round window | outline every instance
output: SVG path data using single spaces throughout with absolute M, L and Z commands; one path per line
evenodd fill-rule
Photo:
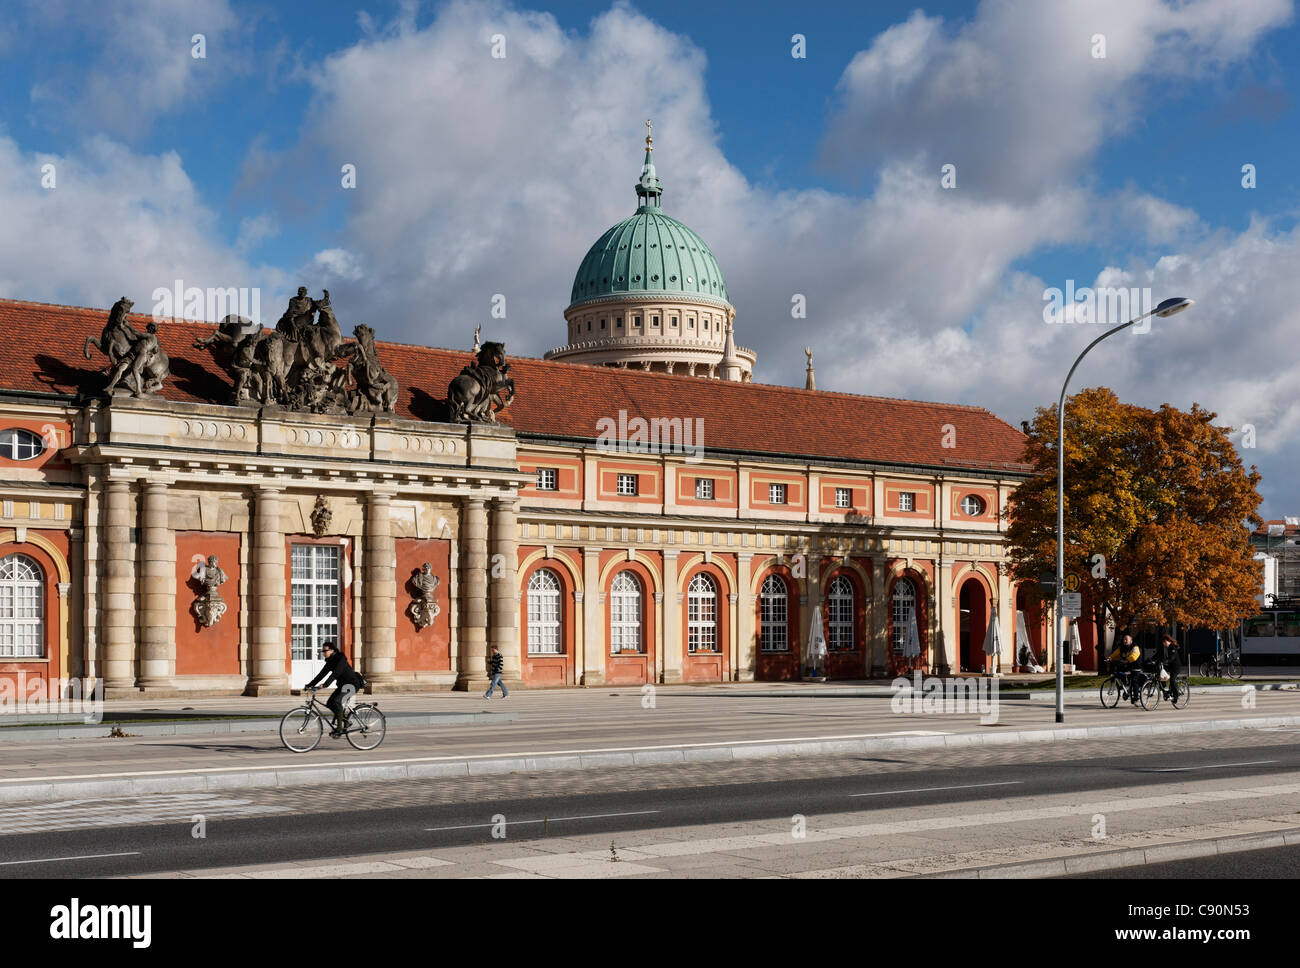
M 30 460 L 41 454 L 45 448 L 44 442 L 40 436 L 28 430 L 15 428 L 0 430 L 0 457 L 15 460 Z
M 983 514 L 985 510 L 985 502 L 980 497 L 973 495 L 967 495 L 962 499 L 960 507 L 965 515 L 973 517 L 977 517 Z

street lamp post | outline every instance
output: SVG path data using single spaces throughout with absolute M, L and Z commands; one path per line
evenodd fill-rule
M 1056 584 L 1055 604 L 1056 608 L 1056 723 L 1063 723 L 1064 665 L 1064 633 L 1065 619 L 1062 608 L 1064 573 L 1064 402 L 1069 382 L 1081 361 L 1093 347 L 1103 340 L 1150 316 L 1169 317 L 1188 308 L 1193 304 L 1193 300 L 1185 298 L 1171 298 L 1163 301 L 1152 310 L 1107 331 L 1089 344 L 1079 355 L 1070 369 L 1062 388 L 1058 404 L 1057 553 Z

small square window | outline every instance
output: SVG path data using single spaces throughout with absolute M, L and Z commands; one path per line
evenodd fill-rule
M 638 494 L 638 475 L 632 474 L 619 474 L 617 478 L 617 494 L 627 496 L 634 496 Z
M 852 508 L 852 497 L 850 488 L 835 488 L 835 508 Z
M 714 479 L 696 478 L 695 485 L 695 496 L 697 500 L 714 500 Z
M 915 494 L 912 492 L 900 492 L 899 497 L 899 510 L 905 512 L 911 512 L 915 510 Z
M 552 468 L 538 468 L 537 473 L 537 489 L 541 490 L 554 491 L 558 489 L 557 478 L 557 470 Z
M 769 484 L 769 503 L 783 505 L 787 503 L 787 484 Z

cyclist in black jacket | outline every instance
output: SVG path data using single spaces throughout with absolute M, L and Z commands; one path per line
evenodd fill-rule
M 1172 701 L 1176 704 L 1180 697 L 1178 678 L 1182 673 L 1182 664 L 1178 646 L 1172 635 L 1166 633 L 1162 637 L 1156 653 L 1156 659 L 1170 676 L 1169 687 Z
M 336 738 L 342 734 L 343 714 L 343 703 L 364 685 L 364 679 L 351 667 L 343 653 L 338 649 L 333 640 L 326 640 L 322 645 L 324 656 L 324 668 L 308 683 L 306 688 L 313 688 L 324 678 L 323 686 L 327 687 L 336 681 L 338 685 L 325 704 L 334 712 L 335 719 L 330 736 Z

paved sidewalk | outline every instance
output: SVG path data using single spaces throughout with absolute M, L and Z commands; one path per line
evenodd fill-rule
M 135 796 L 273 786 L 478 775 L 541 770 L 607 769 L 612 767 L 926 749 L 1050 743 L 1118 736 L 1194 734 L 1249 729 L 1289 730 L 1300 726 L 1300 696 L 1290 692 L 1250 694 L 1254 705 L 1244 706 L 1238 695 L 1208 697 L 1183 710 L 1102 709 L 1096 701 L 1071 705 L 1064 728 L 1055 726 L 1051 709 L 1008 703 L 991 723 L 979 711 L 926 714 L 891 711 L 892 704 L 849 699 L 732 697 L 723 702 L 707 696 L 665 692 L 647 709 L 638 690 L 597 696 L 530 694 L 515 706 L 520 721 L 506 725 L 393 730 L 381 749 L 362 754 L 329 744 L 301 756 L 282 749 L 276 737 L 150 738 L 91 740 L 53 744 L 5 744 L 0 750 L 0 802 L 46 802 L 71 798 Z

